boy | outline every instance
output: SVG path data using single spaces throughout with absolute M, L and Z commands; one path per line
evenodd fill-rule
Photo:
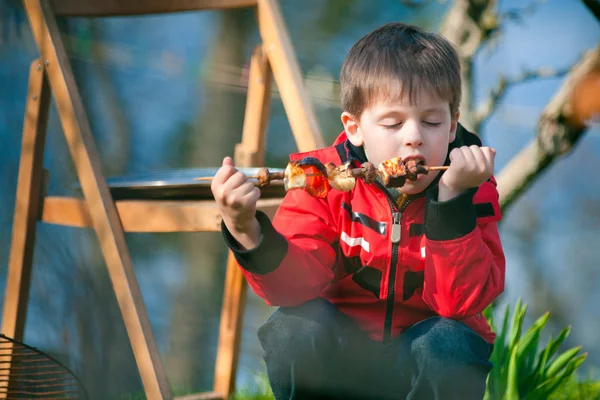
M 429 172 L 397 189 L 387 189 L 378 182 L 367 184 L 359 178 L 352 192 L 332 191 L 322 200 L 300 190 L 288 191 L 273 221 L 255 209 L 260 193 L 226 157 L 211 186 L 223 218 L 223 235 L 253 290 L 271 305 L 281 306 L 257 333 L 264 350 L 270 384 L 277 399 L 355 398 L 360 399 L 481 399 L 485 393 L 486 378 L 492 366 L 489 360 L 495 336 L 481 313 L 503 290 L 505 262 L 497 227 L 500 216 L 498 196 L 492 176 L 495 152 L 458 124 L 461 89 L 459 61 L 454 48 L 442 37 L 399 22 L 382 26 L 359 40 L 350 50 L 341 71 L 342 132 L 332 147 L 290 156 L 293 161 L 310 155 L 337 165 L 350 160 L 357 165 L 368 160 L 374 164 L 396 157 L 421 160 L 428 165 L 451 165 L 444 173 Z

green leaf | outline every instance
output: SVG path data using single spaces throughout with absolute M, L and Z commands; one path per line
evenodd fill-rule
M 557 337 L 554 342 L 549 343 L 550 351 L 549 356 L 550 358 L 555 354 L 559 347 L 569 335 L 571 330 L 571 326 L 569 325 L 562 330 Z
M 587 398 L 581 390 L 585 387 L 573 376 L 587 355 L 580 355 L 581 346 L 559 353 L 559 349 L 569 335 L 571 326 L 564 328 L 557 337 L 551 336 L 546 345 L 540 345 L 542 333 L 549 321 L 550 313 L 545 313 L 540 317 L 526 330 L 524 324 L 527 307 L 519 298 L 513 309 L 506 305 L 503 322 L 495 321 L 490 313 L 489 324 L 494 327 L 500 326 L 490 360 L 495 365 L 488 376 L 484 400 L 517 400 L 521 399 L 544 400 L 551 398 L 555 400 L 574 399 L 584 400 L 593 399 L 600 400 L 600 393 L 591 393 Z
M 552 340 L 552 335 L 549 340 L 548 345 L 545 350 L 538 364 L 539 375 L 543 378 L 547 376 L 547 372 L 546 371 L 548 367 L 547 363 L 551 359 L 558 349 L 559 347 L 569 335 L 571 330 L 571 326 L 567 326 L 561 331 L 555 340 Z
M 577 346 L 566 351 L 555 359 L 550 365 L 547 370 L 547 376 L 550 377 L 557 374 L 565 367 L 566 367 L 570 360 L 574 359 L 577 355 L 581 349 L 581 346 Z
M 547 380 L 541 385 L 536 388 L 527 398 L 527 400 L 534 400 L 541 399 L 546 400 L 564 384 L 570 379 L 577 369 L 586 358 L 588 354 L 583 354 L 571 360 L 563 371 L 551 378 Z
M 540 355 L 538 359 L 538 362 L 536 366 L 536 374 L 538 378 L 536 382 L 536 385 L 540 383 L 541 379 L 545 376 L 546 365 L 551 356 L 550 353 L 551 347 L 549 344 Z M 549 343 L 553 343 L 553 336 L 551 335 L 549 339 Z
M 512 349 L 509 365 L 508 368 L 508 372 L 506 392 L 504 398 L 506 400 L 519 400 L 518 379 L 519 373 L 517 353 L 516 347 Z
M 517 348 L 519 365 L 525 368 L 521 369 L 521 375 L 527 375 L 531 374 L 533 361 L 537 353 L 540 335 L 541 331 L 545 326 L 548 320 L 550 314 L 547 312 L 537 320 L 533 324 L 518 343 Z
M 519 299 L 515 308 L 512 321 L 510 335 L 509 339 L 508 348 L 512 351 L 513 347 L 515 347 L 519 339 L 520 339 L 523 323 L 527 308 L 527 305 L 521 306 L 521 300 Z
M 506 344 L 506 340 L 508 333 L 508 323 L 510 319 L 510 307 L 511 306 L 507 305 L 504 316 L 503 322 L 502 329 L 495 341 L 498 346 L 498 352 L 494 352 L 498 357 L 497 362 L 503 362 L 505 355 L 504 351 Z
M 490 359 L 494 366 L 490 374 L 488 387 L 490 387 L 494 399 L 499 399 L 503 395 L 505 391 L 507 367 L 507 362 L 506 357 L 507 353 L 506 344 L 506 338 L 508 334 L 508 324 L 510 320 L 510 312 L 511 308 L 508 304 L 505 309 L 501 330 L 496 337 L 494 349 Z
M 554 385 L 554 382 L 559 378 L 553 378 L 555 379 L 545 381 L 539 385 L 531 392 L 526 396 L 526 400 L 547 400 L 552 386 Z

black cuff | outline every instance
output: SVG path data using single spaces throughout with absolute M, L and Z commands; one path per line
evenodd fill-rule
M 280 264 L 287 253 L 288 243 L 285 237 L 275 230 L 268 216 L 263 212 L 257 211 L 256 216 L 261 228 L 261 234 L 259 244 L 254 248 L 249 250 L 241 248 L 239 244 L 229 231 L 223 221 L 221 223 L 221 229 L 225 242 L 234 255 L 241 267 L 251 273 L 258 274 L 266 274 L 276 269 Z
M 424 219 L 424 227 L 426 238 L 434 240 L 450 240 L 459 238 L 473 231 L 476 226 L 476 210 L 473 204 L 473 197 L 478 188 L 473 188 L 466 191 L 454 198 L 443 202 L 438 202 L 438 187 L 436 186 L 427 192 L 427 196 Z

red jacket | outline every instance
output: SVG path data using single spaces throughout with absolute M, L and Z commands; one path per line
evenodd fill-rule
M 495 336 L 481 313 L 504 289 L 505 260 L 496 223 L 501 219 L 495 182 L 493 178 L 481 186 L 446 202 L 437 202 L 437 179 L 423 194 L 414 196 L 399 210 L 387 191 L 380 184 L 366 184 L 358 178 L 354 191 L 348 192 L 332 190 L 325 199 L 314 198 L 302 190 L 292 190 L 287 193 L 272 223 L 263 213 L 256 213 L 262 228 L 261 242 L 254 250 L 241 251 L 224 226 L 223 233 L 252 289 L 270 305 L 293 306 L 318 297 L 326 299 L 351 318 L 375 340 L 388 340 L 419 321 L 435 315 L 462 321 L 492 344 Z M 360 162 L 365 153 L 352 146 L 342 133 L 334 146 L 306 153 L 291 155 L 291 160 L 312 156 L 325 162 L 343 163 L 350 157 Z M 477 137 L 461 127 L 451 147 L 481 143 Z

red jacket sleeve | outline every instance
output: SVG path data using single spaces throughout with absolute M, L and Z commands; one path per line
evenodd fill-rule
M 483 311 L 504 289 L 505 277 L 505 259 L 498 231 L 497 223 L 501 218 L 495 182 L 493 178 L 476 190 L 467 191 L 459 196 L 446 202 L 437 202 L 437 193 L 427 201 L 425 217 L 426 252 L 423 299 L 436 313 L 445 318 L 458 319 L 473 316 Z
M 316 198 L 301 190 L 294 190 L 287 193 L 272 222 L 263 214 L 258 212 L 257 217 L 261 226 L 261 241 L 257 247 L 249 251 L 236 249 L 237 245 L 223 225 L 223 233 L 228 246 L 232 249 L 251 288 L 270 305 L 279 306 L 295 306 L 311 299 L 319 297 L 321 292 L 333 279 L 333 267 L 336 260 L 336 246 L 337 238 L 334 219 L 332 217 L 326 200 Z

